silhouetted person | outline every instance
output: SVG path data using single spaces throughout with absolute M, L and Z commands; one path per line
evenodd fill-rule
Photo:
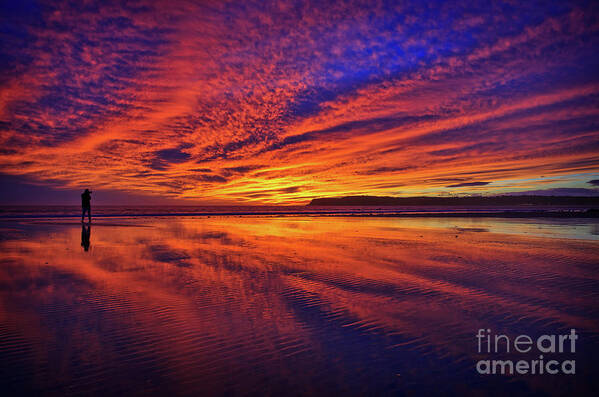
M 82 200 L 82 224 L 84 221 L 85 214 L 87 211 L 88 215 L 88 219 L 91 224 L 91 207 L 90 203 L 91 199 L 91 194 L 92 192 L 87 189 L 85 189 L 81 196 Z
M 88 249 L 89 250 L 90 245 L 91 229 L 91 225 L 88 225 L 82 224 L 81 241 L 81 245 L 87 253 Z

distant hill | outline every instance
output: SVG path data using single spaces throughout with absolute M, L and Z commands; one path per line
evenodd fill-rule
M 320 198 L 314 199 L 307 205 L 312 206 L 511 206 L 522 205 L 545 206 L 587 206 L 595 208 L 599 208 L 599 197 L 555 196 L 527 195 L 528 196 L 509 196 L 475 196 L 453 197 L 405 197 L 351 196 L 336 198 Z

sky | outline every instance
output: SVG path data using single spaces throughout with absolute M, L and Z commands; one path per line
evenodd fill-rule
M 312 198 L 354 195 L 417 196 L 499 194 L 533 191 L 598 195 L 599 171 L 599 4 L 592 1 L 446 1 L 131 1 L 20 1 L 1 1 L 0 12 L 0 173 L 1 203 L 75 203 L 84 187 L 99 193 L 106 203 L 307 204 Z

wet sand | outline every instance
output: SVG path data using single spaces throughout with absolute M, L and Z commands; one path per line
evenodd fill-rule
M 591 394 L 598 389 L 594 359 L 599 353 L 599 231 L 596 220 L 505 220 L 486 218 L 248 217 L 211 217 L 127 218 L 103 219 L 90 227 L 88 251 L 81 244 L 86 232 L 79 223 L 61 220 L 0 221 L 0 386 L 11 393 L 77 394 L 288 395 L 389 395 L 443 392 L 450 394 Z M 576 359 L 576 375 L 479 375 L 475 365 L 480 359 L 522 358 L 514 353 L 495 355 L 478 353 L 476 334 L 480 328 L 510 336 L 568 333 L 573 328 L 579 333 L 577 352 L 557 354 L 556 359 Z

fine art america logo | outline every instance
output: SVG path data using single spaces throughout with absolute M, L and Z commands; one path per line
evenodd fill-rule
M 512 339 L 505 335 L 497 334 L 493 335 L 490 329 L 479 329 L 476 335 L 479 354 L 489 354 L 499 358 L 507 354 L 511 356 L 521 354 L 523 359 L 516 360 L 506 359 L 487 359 L 479 360 L 476 365 L 477 372 L 481 374 L 503 374 L 508 375 L 519 374 L 523 375 L 528 374 L 532 375 L 551 374 L 575 374 L 575 360 L 571 359 L 565 360 L 561 359 L 560 353 L 575 353 L 577 336 L 575 329 L 571 329 L 569 334 L 561 335 L 542 335 L 536 339 L 526 335 L 520 335 Z M 528 359 L 531 355 L 535 359 Z

